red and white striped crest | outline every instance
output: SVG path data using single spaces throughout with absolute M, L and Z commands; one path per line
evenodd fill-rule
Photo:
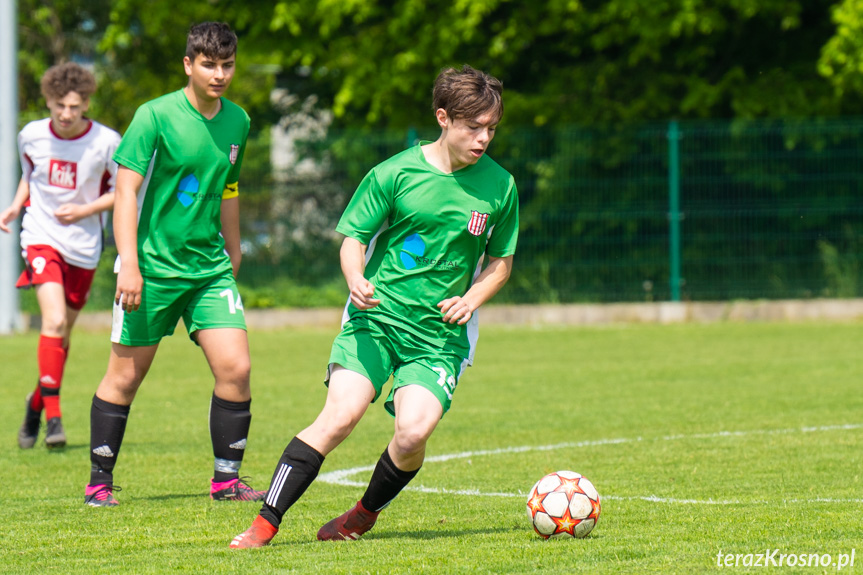
M 478 236 L 482 235 L 485 231 L 489 214 L 483 214 L 472 210 L 470 219 L 467 226 L 468 231 L 473 235 Z

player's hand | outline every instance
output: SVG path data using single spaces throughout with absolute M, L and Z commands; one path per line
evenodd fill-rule
M 117 279 L 117 286 L 115 294 L 115 304 L 120 305 L 124 312 L 132 312 L 139 309 L 142 300 L 143 280 L 139 270 L 137 266 L 129 266 L 123 265 L 121 260 L 121 264 Z
M 75 204 L 63 204 L 55 210 L 54 215 L 62 225 L 69 225 L 78 221 L 85 217 L 87 214 L 83 206 Z
M 18 216 L 21 210 L 15 209 L 12 205 L 2 212 L 0 212 L 0 230 L 1 230 L 7 233 L 11 233 L 8 223 L 15 220 Z
M 361 275 L 349 284 L 351 302 L 358 310 L 367 310 L 375 307 L 380 304 L 380 300 L 373 297 L 375 289 L 373 285 Z
M 473 311 L 467 302 L 459 296 L 455 296 L 444 300 L 437 304 L 443 314 L 443 321 L 451 324 L 455 323 L 462 325 L 468 322 L 472 316 Z

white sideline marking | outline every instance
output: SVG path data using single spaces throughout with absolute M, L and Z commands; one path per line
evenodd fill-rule
M 771 435 L 820 432 L 843 430 L 857 430 L 863 428 L 863 424 L 844 424 L 836 425 L 769 430 L 727 431 L 706 434 L 672 435 L 646 439 L 641 437 L 592 440 L 570 442 L 541 446 L 521 446 L 447 454 L 425 458 L 425 463 L 438 462 L 482 456 L 488 456 L 535 451 L 548 451 L 560 449 L 634 443 L 645 441 L 674 441 L 690 439 L 709 439 L 758 435 Z M 602 495 L 602 500 L 637 500 L 660 503 L 712 505 L 767 504 L 768 501 L 743 502 L 738 500 L 690 499 L 667 498 L 655 496 L 628 496 Z M 406 487 L 406 490 L 425 493 L 474 496 L 524 498 L 528 494 L 520 492 L 485 492 L 473 489 L 456 490 L 415 485 Z M 349 478 L 359 473 L 372 471 L 376 465 L 369 465 L 333 471 L 319 475 L 318 480 L 335 485 L 358 487 L 366 487 L 366 483 L 353 480 Z M 863 503 L 863 499 L 855 498 L 843 499 L 839 498 L 785 499 L 784 503 L 808 503 L 813 502 L 836 503 Z

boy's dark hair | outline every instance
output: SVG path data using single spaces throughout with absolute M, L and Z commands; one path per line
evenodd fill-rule
M 77 92 L 85 101 L 96 91 L 96 81 L 93 74 L 76 63 L 68 62 L 63 64 L 56 65 L 48 69 L 42 77 L 41 82 L 41 93 L 46 100 L 51 99 L 58 100 L 64 97 L 70 92 Z
M 237 46 L 237 37 L 228 24 L 218 22 L 204 22 L 192 26 L 187 37 L 186 56 L 193 62 L 198 54 L 203 54 L 209 58 L 224 59 L 230 58 L 236 54 Z
M 494 124 L 498 122 L 503 114 L 503 106 L 502 97 L 503 85 L 499 79 L 464 64 L 461 69 L 451 68 L 444 68 L 437 77 L 434 84 L 432 109 L 434 111 L 443 108 L 450 119 L 472 119 L 488 113 L 492 114 L 495 119 Z

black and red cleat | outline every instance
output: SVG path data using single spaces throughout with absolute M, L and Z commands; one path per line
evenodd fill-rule
M 92 485 L 88 484 L 85 488 L 85 504 L 92 507 L 117 507 L 119 503 L 114 496 L 114 492 L 122 490 L 119 486 L 108 485 L 104 484 Z
M 211 499 L 219 501 L 231 500 L 242 501 L 258 501 L 262 500 L 266 497 L 267 491 L 261 491 L 253 489 L 244 482 L 242 478 L 218 483 L 211 480 L 210 495 Z
M 374 526 L 380 512 L 372 512 L 364 508 L 360 501 L 353 508 L 340 516 L 330 521 L 320 528 L 317 535 L 318 540 L 324 541 L 339 540 L 357 540 Z

